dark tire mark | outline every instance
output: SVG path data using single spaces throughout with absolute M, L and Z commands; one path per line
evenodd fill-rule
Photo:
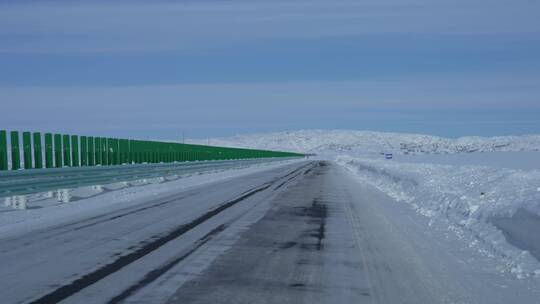
M 185 196 L 174 197 L 176 198 L 166 200 L 166 201 L 158 203 L 148 206 L 140 208 L 127 212 L 106 218 L 95 222 L 80 226 L 72 230 L 75 231 L 82 230 L 82 229 L 90 227 L 107 222 L 121 218 L 126 216 L 135 214 L 140 212 L 159 207 L 170 204 L 170 203 L 174 203 L 175 201 L 184 199 L 192 195 L 183 195 Z
M 288 286 L 298 288 L 301 287 L 305 287 L 305 284 L 301 283 L 293 283 Z
M 274 190 L 278 190 L 279 189 L 287 183 L 291 181 L 293 179 L 300 175 L 299 171 L 300 171 L 306 167 L 311 166 L 311 168 L 306 171 L 310 171 L 311 170 L 316 166 L 311 163 L 301 167 L 287 175 L 284 177 L 287 177 L 291 175 L 293 175 L 293 176 L 284 181 L 274 188 Z M 305 176 L 305 173 L 304 174 Z
M 190 250 L 181 256 L 162 266 L 150 272 L 141 280 L 107 302 L 109 304 L 113 304 L 118 303 L 124 300 L 145 286 L 151 283 L 157 279 L 166 272 L 171 269 L 189 256 L 202 246 L 212 239 L 212 237 L 225 229 L 227 225 L 220 225 L 198 240 Z

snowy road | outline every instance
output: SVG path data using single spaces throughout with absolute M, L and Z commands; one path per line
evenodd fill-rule
M 515 284 L 491 277 L 491 272 L 471 268 L 448 248 L 450 240 L 441 240 L 430 234 L 414 212 L 395 202 L 373 188 L 359 183 L 343 168 L 330 162 L 304 161 L 209 184 L 135 206 L 70 223 L 63 223 L 31 232 L 0 239 L 0 278 L 2 303 L 310 303 L 508 303 L 533 303 L 539 293 L 525 283 Z

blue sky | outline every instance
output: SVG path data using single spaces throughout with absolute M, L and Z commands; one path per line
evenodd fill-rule
M 0 77 L 1 129 L 57 131 L 81 134 L 168 139 L 178 138 L 183 131 L 188 137 L 211 137 L 247 133 L 312 128 L 335 128 L 424 133 L 453 137 L 465 135 L 495 135 L 540 133 L 540 2 L 520 0 L 510 1 L 493 0 L 465 1 L 414 0 L 324 1 L 254 1 L 106 1 L 8 1 L 0 2 Z

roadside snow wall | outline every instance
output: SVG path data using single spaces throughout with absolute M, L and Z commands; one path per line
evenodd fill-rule
M 454 232 L 462 239 L 469 242 L 469 246 L 478 252 L 489 257 L 501 259 L 499 271 L 515 273 L 517 277 L 540 276 L 540 264 L 535 256 L 540 250 L 536 235 L 540 233 L 540 170 L 515 170 L 481 166 L 461 166 L 403 163 L 391 161 L 353 158 L 346 156 L 338 156 L 337 162 L 352 171 L 359 179 L 381 190 L 397 201 L 407 203 L 418 213 L 429 218 L 429 226 L 436 224 L 441 225 Z M 508 233 L 514 230 L 525 230 L 520 240 L 513 240 Z M 527 226 L 523 226 L 523 214 L 527 215 Z

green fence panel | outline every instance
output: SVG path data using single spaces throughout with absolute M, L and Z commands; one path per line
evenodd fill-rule
M 150 143 L 146 141 L 145 140 L 143 148 L 145 155 L 145 163 L 151 163 L 153 158 L 152 155 L 152 153 L 150 149 Z
M 80 139 L 80 162 L 81 166 L 87 166 L 88 164 L 88 151 L 87 153 L 88 148 L 87 141 L 87 137 L 85 136 L 81 136 Z
M 113 165 L 119 165 L 120 163 L 119 143 L 119 140 L 117 139 L 113 139 L 112 143 L 113 143 L 112 151 L 113 155 Z
M 94 137 L 87 137 L 87 156 L 88 166 L 95 166 L 95 161 L 94 156 L 95 158 L 95 148 Z
M 45 139 L 45 167 L 48 168 L 52 168 L 54 167 L 53 156 L 53 138 L 51 133 L 47 133 L 44 135 Z
M 108 143 L 106 138 L 102 137 L 101 140 L 101 164 L 104 165 L 109 165 L 108 150 Z
M 127 158 L 128 150 L 128 141 L 125 139 L 120 139 L 120 145 L 119 143 L 120 153 L 120 164 L 127 164 L 128 162 L 128 156 Z
M 11 153 L 12 157 L 11 158 L 12 166 L 12 170 L 16 170 L 20 169 L 20 147 L 19 136 L 17 131 L 11 131 L 10 134 Z
M 63 167 L 63 159 L 62 155 L 63 151 L 62 146 L 62 135 L 60 134 L 54 134 L 54 145 L 55 163 L 55 167 L 59 168 Z
M 153 161 L 153 153 L 151 150 L 151 146 L 150 142 L 145 142 L 144 144 L 145 162 L 148 163 L 152 163 Z
M 139 141 L 138 143 L 138 147 L 137 149 L 140 154 L 140 162 L 143 163 L 147 163 L 148 154 L 147 153 L 146 149 L 146 145 L 145 141 Z
M 125 157 L 125 161 L 127 164 L 131 164 L 132 163 L 131 150 L 131 143 L 132 141 L 128 139 L 126 139 L 125 142 L 125 146 L 126 152 Z
M 137 149 L 137 141 L 133 140 L 129 140 L 129 163 L 134 163 L 136 164 L 140 162 L 138 162 Z
M 107 153 L 107 160 L 106 164 L 108 165 L 112 165 L 113 163 L 113 156 L 112 152 L 113 146 L 113 139 L 111 138 L 106 138 L 107 146 L 106 155 Z
M 22 153 L 25 169 L 36 168 L 47 168 L 69 166 L 118 165 L 123 164 L 158 163 L 169 163 L 187 161 L 198 161 L 259 158 L 282 157 L 301 157 L 303 154 L 284 152 L 230 148 L 162 142 L 84 136 L 66 135 L 46 133 L 43 145 L 40 132 L 24 132 L 22 137 L 22 152 L 17 131 L 11 131 L 10 135 L 12 164 L 11 169 L 15 170 L 20 169 Z M 7 132 L 0 130 L 0 170 L 9 170 Z M 45 153 L 45 164 L 43 164 L 43 149 Z
M 43 168 L 43 153 L 42 144 L 41 133 L 37 132 L 33 132 L 33 144 L 34 150 L 33 148 L 34 156 L 34 168 L 39 169 Z
M 107 143 L 107 154 L 108 160 L 107 164 L 110 165 L 114 165 L 115 163 L 115 153 L 114 155 L 115 150 L 115 146 L 114 139 L 112 138 L 108 138 L 106 139 Z
M 102 163 L 101 143 L 101 139 L 100 137 L 96 137 L 94 138 L 95 160 L 95 165 L 101 165 Z
M 136 162 L 135 149 L 135 141 L 133 140 L 128 140 L 128 159 L 127 159 L 129 164 L 138 163 Z
M 8 155 L 7 136 L 7 132 L 4 130 L 0 130 L 0 170 L 8 170 Z
M 118 146 L 119 164 L 124 164 L 125 162 L 125 146 L 124 139 L 119 139 L 118 142 L 119 142 Z
M 129 159 L 129 140 L 125 139 L 123 139 L 123 162 L 124 164 L 128 164 L 130 162 Z
M 156 163 L 157 161 L 156 153 L 158 153 L 154 151 L 155 147 L 153 147 L 153 143 L 148 142 L 149 159 L 149 163 Z
M 122 144 L 122 140 L 120 139 L 115 139 L 117 149 L 116 154 L 117 157 L 116 162 L 117 165 L 122 164 L 123 160 L 122 159 L 122 152 L 121 154 L 122 147 L 121 149 Z
M 130 163 L 138 164 L 140 161 L 138 152 L 138 144 L 136 140 L 130 140 L 130 147 L 129 145 L 130 153 Z
M 30 132 L 23 132 L 23 151 L 24 169 L 31 169 L 33 168 L 32 157 L 31 134 Z
M 123 139 L 119 139 L 118 142 L 118 152 L 119 158 L 118 156 L 119 161 L 118 164 L 123 164 L 127 163 L 126 158 L 126 154 L 127 150 L 125 144 L 125 140 Z
M 69 167 L 72 166 L 71 159 L 71 153 L 70 136 L 68 135 L 63 135 L 63 159 L 64 165 Z
M 141 154 L 141 162 L 144 163 L 148 163 L 149 155 L 147 150 L 146 149 L 146 143 L 147 142 L 144 141 L 140 142 L 139 150 Z
M 72 166 L 76 167 L 79 166 L 80 166 L 79 159 L 79 140 L 77 135 L 72 135 L 71 138 L 71 150 Z

